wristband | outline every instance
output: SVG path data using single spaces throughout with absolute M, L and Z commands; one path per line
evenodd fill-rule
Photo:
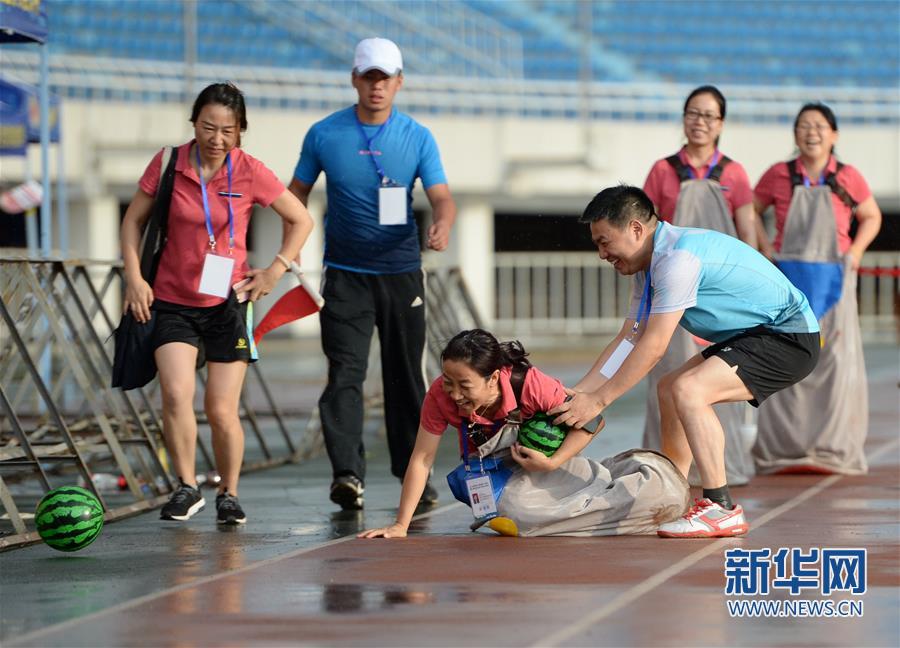
M 286 258 L 279 254 L 275 254 L 275 258 L 279 261 L 285 266 L 286 270 L 290 270 L 291 269 L 291 265 Z

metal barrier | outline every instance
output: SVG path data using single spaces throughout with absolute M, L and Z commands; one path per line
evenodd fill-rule
M 630 278 L 621 276 L 608 264 L 600 261 L 595 253 L 499 253 L 494 256 L 497 288 L 495 326 L 499 333 L 520 335 L 533 334 L 608 334 L 617 332 L 626 314 L 630 298 Z M 897 308 L 900 301 L 900 252 L 869 252 L 864 255 L 859 273 L 858 292 L 860 323 L 864 331 L 886 330 L 897 326 Z
M 71 483 L 76 478 L 99 498 L 110 521 L 150 509 L 164 503 L 173 487 L 162 449 L 158 384 L 127 392 L 110 388 L 113 320 L 109 313 L 118 311 L 124 275 L 119 264 L 0 257 L 0 502 L 6 513 L 0 521 L 0 551 L 38 541 L 37 534 L 29 529 L 28 514 L 47 490 Z M 497 330 L 501 333 L 554 335 L 612 333 L 620 327 L 630 296 L 630 283 L 592 253 L 497 254 Z M 303 424 L 290 428 L 257 364 L 252 365 L 242 394 L 240 416 L 249 434 L 244 472 L 309 458 L 322 451 L 319 418 L 314 409 Z M 427 272 L 427 370 L 430 377 L 440 372 L 440 353 L 447 341 L 460 330 L 484 326 L 458 268 L 442 268 Z M 866 254 L 859 278 L 860 321 L 864 329 L 883 329 L 897 324 L 897 306 L 900 301 L 900 252 Z M 121 476 L 122 491 L 109 492 L 95 486 L 94 475 L 102 470 Z M 198 438 L 199 470 L 214 471 L 213 457 L 201 434 Z M 380 416 L 381 400 L 377 393 L 367 400 L 367 414 Z M 205 427 L 206 419 L 198 407 L 198 424 Z
M 109 521 L 157 506 L 166 500 L 173 487 L 162 448 L 158 382 L 127 392 L 110 388 L 113 320 L 109 314 L 113 303 L 117 312 L 124 278 L 120 266 L 112 264 L 2 257 L 0 261 L 0 430 L 0 500 L 9 520 L 0 520 L 0 550 L 38 540 L 37 535 L 29 530 L 23 510 L 30 510 L 48 489 L 72 483 L 75 478 L 98 497 Z M 315 426 L 298 426 L 300 434 L 292 434 L 259 367 L 253 363 L 246 379 L 258 402 L 250 403 L 247 389 L 242 393 L 240 415 L 248 434 L 244 472 L 299 460 L 318 452 Z M 199 471 L 214 472 L 213 458 L 202 435 L 198 437 Z M 118 475 L 122 492 L 99 489 L 94 479 L 97 472 Z M 198 422 L 204 431 L 206 417 L 198 410 Z M 203 386 L 206 373 L 200 371 L 198 379 Z
M 6 514 L 0 521 L 0 551 L 39 541 L 36 531 L 30 530 L 29 513 L 47 490 L 77 481 L 96 495 L 110 521 L 151 509 L 165 502 L 175 483 L 165 464 L 157 380 L 144 388 L 125 392 L 110 387 L 113 330 L 117 324 L 109 313 L 118 314 L 124 280 L 119 263 L 27 259 L 23 257 L 0 257 L 0 499 Z M 251 365 L 241 398 L 240 416 L 247 431 L 244 472 L 306 459 L 322 452 L 322 442 L 317 411 L 303 412 L 305 423 L 289 427 L 257 363 Z M 427 273 L 428 374 L 439 373 L 439 356 L 445 342 L 461 329 L 482 325 L 458 269 L 441 269 Z M 215 471 L 213 457 L 202 434 L 198 435 L 198 473 Z M 95 483 L 98 473 L 116 475 L 119 489 L 110 492 Z M 367 415 L 380 417 L 382 400 L 377 393 L 367 399 Z M 194 408 L 202 432 L 207 422 L 198 397 Z M 201 387 L 205 386 L 205 371 L 197 372 Z

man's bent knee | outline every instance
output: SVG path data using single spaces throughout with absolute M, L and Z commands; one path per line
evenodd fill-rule
M 709 406 L 711 403 L 706 394 L 702 390 L 698 382 L 687 375 L 681 375 L 672 382 L 669 392 L 669 396 L 672 400 L 675 406 L 679 411 L 699 407 Z

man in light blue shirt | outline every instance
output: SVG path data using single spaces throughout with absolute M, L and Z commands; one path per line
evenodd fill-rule
M 446 248 L 456 211 L 433 136 L 426 128 L 393 107 L 393 100 L 403 83 L 403 60 L 398 46 L 389 40 L 371 37 L 357 44 L 351 81 L 358 94 L 358 104 L 336 112 L 314 125 L 306 135 L 289 189 L 305 204 L 320 173 L 326 176 L 324 307 L 320 315 L 323 349 L 329 361 L 328 383 L 319 401 L 324 440 L 334 470 L 330 498 L 346 510 L 362 509 L 366 465 L 362 440 L 363 418 L 363 388 L 372 334 L 377 325 L 381 349 L 385 420 L 393 475 L 404 478 L 417 433 L 421 405 L 425 395 L 424 360 L 426 334 L 424 276 L 422 272 L 419 234 L 412 208 L 412 189 L 419 178 L 434 212 L 424 241 L 428 248 L 440 251 Z M 421 501 L 431 503 L 437 499 L 436 490 L 428 483 Z
M 724 434 L 712 404 L 745 400 L 756 406 L 772 394 L 805 378 L 817 364 L 820 345 L 818 323 L 806 299 L 767 258 L 737 239 L 715 231 L 678 227 L 659 221 L 649 198 L 639 188 L 621 185 L 601 191 L 586 208 L 581 221 L 590 223 L 591 234 L 601 258 L 611 263 L 620 274 L 635 276 L 630 312 L 620 332 L 601 354 L 593 367 L 570 393 L 571 399 L 550 413 L 558 413 L 557 422 L 581 428 L 641 380 L 661 358 L 678 324 L 713 344 L 661 380 L 658 387 L 663 451 L 686 477 L 693 458 L 703 483 L 703 498 L 679 520 L 662 525 L 657 532 L 661 537 L 732 537 L 749 531 L 742 507 L 732 503 L 725 477 Z

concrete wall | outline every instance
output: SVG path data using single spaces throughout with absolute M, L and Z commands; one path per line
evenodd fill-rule
M 678 123 L 624 122 L 594 122 L 587 128 L 575 121 L 426 115 L 417 117 L 436 135 L 453 190 L 458 195 L 478 195 L 501 201 L 511 199 L 548 199 L 557 196 L 588 196 L 610 182 L 626 181 L 640 184 L 653 161 L 676 150 L 683 140 Z M 66 175 L 74 185 L 74 194 L 114 193 L 122 198 L 130 195 L 149 157 L 162 145 L 185 141 L 190 137 L 189 106 L 173 105 L 66 101 L 63 111 Z M 860 168 L 879 200 L 900 201 L 900 130 L 891 126 L 873 127 L 847 126 L 842 133 L 837 147 L 842 159 Z M 305 131 L 324 114 L 251 109 L 249 116 L 250 128 L 243 140 L 244 149 L 258 157 L 286 181 L 291 175 Z M 753 182 L 769 165 L 794 153 L 790 125 L 735 124 L 726 124 L 721 149 L 746 167 Z M 9 182 L 23 176 L 22 162 L 16 157 L 2 158 L 2 178 Z M 39 173 L 39 156 L 36 148 L 30 157 L 35 176 Z

